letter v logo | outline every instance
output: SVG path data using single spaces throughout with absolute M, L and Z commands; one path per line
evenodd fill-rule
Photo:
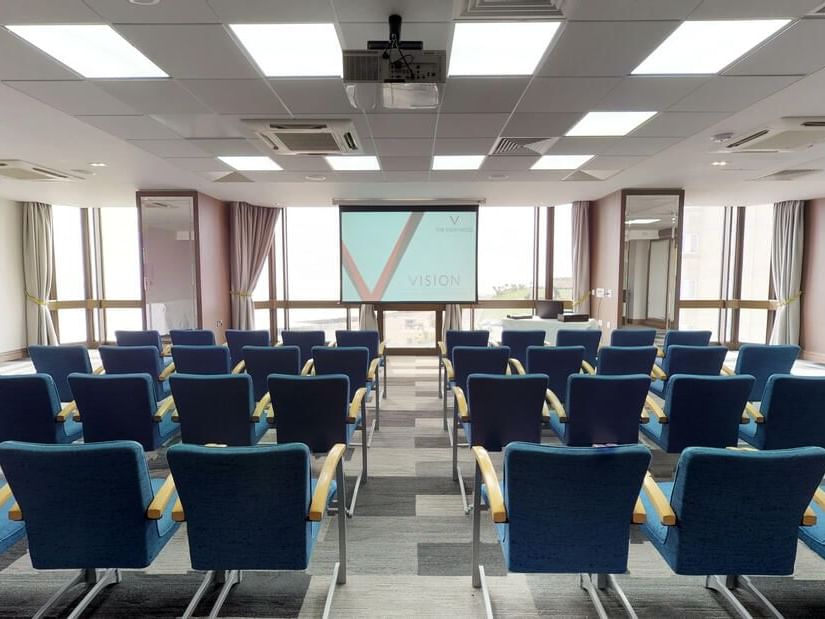
M 460 216 L 456 215 L 457 216 L 449 216 L 451 221 L 453 225 L 457 225 L 460 221 Z

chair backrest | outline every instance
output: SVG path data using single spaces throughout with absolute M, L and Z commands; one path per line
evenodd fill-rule
M 170 386 L 179 418 L 182 442 L 204 445 L 211 443 L 235 446 L 247 446 L 255 444 L 253 423 L 249 420 L 255 407 L 252 390 L 252 379 L 246 374 L 230 375 L 205 375 L 175 374 L 169 377 Z
M 723 346 L 698 346 L 670 345 L 662 361 L 662 368 L 668 376 L 675 374 L 719 375 L 727 353 L 727 348 Z
M 678 574 L 720 574 L 785 575 L 793 572 L 797 546 L 797 533 L 803 514 L 825 473 L 825 450 L 817 447 L 767 451 L 743 451 L 713 448 L 693 447 L 682 452 L 676 471 L 670 501 L 677 518 L 677 526 L 667 528 L 663 555 Z
M 455 384 L 467 393 L 467 380 L 470 374 L 482 373 L 483 374 L 504 375 L 507 371 L 509 363 L 510 351 L 508 347 L 456 346 L 452 352 L 452 359 L 455 375 Z
M 768 379 L 760 408 L 765 417 L 765 423 L 756 425 L 755 443 L 762 449 L 777 449 L 806 446 L 816 446 L 825 447 L 825 377 L 817 376 L 804 376 L 774 375 Z
M 657 350 L 654 346 L 612 346 L 602 347 L 599 352 L 597 370 L 599 374 L 604 375 L 650 374 L 656 358 Z
M 161 400 L 164 396 L 163 384 L 157 379 L 164 368 L 158 349 L 153 346 L 138 346 L 130 347 L 108 346 L 100 346 L 99 352 L 103 366 L 107 375 L 132 374 L 148 374 L 152 379 L 153 392 L 156 400 Z
M 465 346 L 486 347 L 489 343 L 489 336 L 490 334 L 488 330 L 471 330 L 467 331 L 457 330 L 447 330 L 445 336 L 446 357 L 452 361 L 452 355 L 453 349 L 457 346 Z
M 559 398 L 563 403 L 566 399 L 568 376 L 580 374 L 585 352 L 584 346 L 554 347 L 531 347 L 527 348 L 527 362 L 525 366 L 527 374 L 545 374 L 548 378 L 548 386 Z
M 349 399 L 352 399 L 359 388 L 366 386 L 370 360 L 369 351 L 366 347 L 349 347 L 345 348 L 317 346 L 312 348 L 312 355 L 316 375 L 342 374 L 347 376 L 349 383 Z
M 305 444 L 285 444 L 219 448 L 180 444 L 169 447 L 167 458 L 186 517 L 191 563 L 195 570 L 231 569 L 300 570 L 307 568 L 312 550 L 312 523 L 306 519 L 311 499 L 310 453 Z M 249 529 L 265 528 L 267 534 L 251 535 Z
M 712 333 L 708 330 L 671 330 L 666 332 L 663 343 L 663 349 L 666 353 L 668 349 L 671 345 L 691 346 L 708 346 Z
M 630 524 L 635 503 L 651 458 L 649 450 L 641 445 L 596 448 L 590 447 L 576 448 L 518 443 L 512 443 L 504 449 L 504 496 L 508 517 L 505 555 L 510 571 L 556 573 L 624 573 L 627 568 Z
M 754 379 L 750 376 L 699 376 L 678 374 L 670 377 L 666 385 L 664 409 L 668 417 L 668 423 L 662 425 L 661 438 L 669 453 L 677 453 L 690 446 L 717 447 L 737 446 L 740 422 Z
M 243 351 L 243 357 L 247 374 L 251 376 L 253 383 L 253 392 L 256 401 L 261 399 L 268 390 L 267 377 L 271 374 L 299 375 L 301 371 L 300 350 L 297 346 L 244 346 Z
M 296 346 L 300 349 L 301 355 L 301 365 L 303 366 L 312 356 L 312 349 L 317 346 L 324 346 L 326 342 L 325 332 L 320 330 L 307 331 L 297 330 L 284 330 L 280 333 L 283 345 Z
M 243 360 L 243 348 L 246 346 L 260 346 L 264 347 L 270 345 L 270 336 L 268 330 L 243 330 L 227 329 L 225 333 L 226 340 L 230 355 L 231 363 L 233 367 Z
M 162 349 L 162 345 L 160 333 L 155 330 L 116 330 L 115 333 L 116 342 L 118 346 L 154 346 L 160 350 Z
M 170 331 L 170 338 L 173 345 L 202 346 L 210 346 L 216 344 L 215 335 L 211 330 L 201 329 L 174 329 Z
M 743 375 L 747 374 L 752 376 L 756 379 L 749 397 L 750 401 L 761 401 L 769 378 L 774 375 L 790 375 L 793 366 L 800 353 L 800 347 L 796 345 L 743 344 L 739 350 L 734 373 Z
M 635 327 L 618 329 L 612 331 L 611 336 L 610 345 L 615 347 L 620 346 L 629 346 L 633 347 L 640 346 L 654 346 L 656 335 L 656 329 L 652 328 Z
M 152 387 L 152 378 L 147 374 L 118 374 L 94 375 L 72 374 L 69 378 L 83 426 L 84 443 L 93 443 L 128 440 L 140 443 L 146 451 L 152 451 L 160 447 L 160 438 L 157 426 L 152 417 L 157 408 L 156 401 Z
M 232 369 L 228 347 L 212 345 L 208 346 L 172 345 L 172 357 L 175 364 L 176 373 L 209 375 L 222 374 L 229 374 Z
M 506 445 L 514 441 L 534 442 L 539 443 L 541 439 L 542 411 L 548 382 L 546 376 L 541 374 L 500 376 L 502 375 L 472 374 L 468 377 L 468 404 L 472 426 L 472 445 L 479 445 L 490 451 L 500 451 Z
M 34 569 L 117 568 L 143 568 L 149 564 L 177 528 L 171 521 L 165 526 L 146 519 L 146 510 L 154 495 L 143 452 L 139 444 L 129 441 L 93 444 L 43 445 L 10 441 L 0 445 L 0 465 L 22 510 L 28 539 L 28 549 Z
M 57 388 L 60 401 L 69 403 L 73 398 L 67 379 L 68 375 L 75 372 L 84 373 L 91 373 L 92 369 L 88 351 L 85 346 L 52 346 L 30 345 L 28 351 L 36 372 L 50 375 L 53 379 Z
M 380 341 L 379 332 L 374 330 L 368 330 L 364 331 L 356 330 L 335 330 L 336 345 L 339 347 L 366 347 L 369 351 L 370 359 L 378 357 L 378 350 Z
M 57 423 L 54 418 L 60 410 L 60 403 L 54 381 L 48 374 L 35 374 L 31 375 L 0 375 L 0 442 L 11 440 L 44 443 L 52 443 L 56 441 Z
M 568 420 L 566 424 L 564 442 L 572 446 L 591 446 L 595 444 L 629 444 L 638 442 L 638 425 L 650 384 L 650 376 L 639 374 L 619 376 L 575 375 L 569 376 L 566 403 Z
M 557 333 L 555 346 L 583 346 L 585 350 L 584 360 L 595 367 L 597 360 L 599 346 L 601 339 L 601 330 L 597 329 L 561 329 Z
M 348 443 L 346 423 L 350 399 L 349 380 L 345 374 L 338 374 L 306 376 L 274 375 L 268 377 L 268 387 L 276 417 L 278 440 L 283 443 L 305 443 L 313 453 L 326 453 L 335 443 Z
M 531 346 L 543 346 L 545 341 L 546 332 L 542 330 L 527 330 L 523 331 L 517 330 L 502 330 L 501 339 L 501 345 L 509 347 L 511 358 L 518 359 L 523 365 L 526 361 L 527 348 Z

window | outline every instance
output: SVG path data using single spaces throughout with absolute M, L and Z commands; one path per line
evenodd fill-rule
M 324 308 L 298 309 L 292 308 L 288 310 L 289 316 L 289 330 L 323 330 L 327 340 L 335 340 L 335 330 L 342 330 L 347 328 L 346 309 L 340 308 Z M 279 329 L 284 329 L 280 322 Z
M 536 289 L 536 299 L 543 299 L 547 297 L 546 292 L 547 262 L 548 249 L 547 242 L 547 224 L 548 212 L 553 212 L 547 208 L 539 208 L 537 224 L 538 225 L 537 236 L 538 243 L 537 248 Z
M 286 225 L 287 239 L 289 300 L 338 300 L 340 287 L 339 258 L 339 226 L 337 209 L 326 207 L 302 207 L 289 209 Z
M 516 299 L 531 299 L 533 295 L 534 208 L 529 207 L 482 207 L 479 214 L 478 251 L 478 293 L 479 299 L 511 300 Z
M 52 210 L 55 275 L 55 298 L 62 301 L 77 300 L 86 299 L 84 259 L 84 249 L 82 229 L 82 209 L 64 206 L 54 206 Z
M 725 207 L 707 207 L 685 206 L 683 217 L 683 238 L 687 241 L 683 243 L 682 254 L 680 298 L 684 300 L 695 299 L 720 299 L 722 273 L 725 218 Z
M 115 331 L 120 330 L 141 330 L 143 325 L 142 312 L 141 308 L 108 308 L 104 310 L 105 318 L 105 341 L 115 341 Z
M 111 208 L 100 209 L 103 273 L 103 295 L 104 299 L 135 300 L 141 299 L 140 255 L 138 233 L 137 208 Z
M 56 330 L 58 331 L 58 340 L 60 344 L 77 343 L 85 343 L 87 339 L 87 313 L 85 309 L 81 308 L 63 309 L 57 310 Z
M 767 301 L 770 297 L 770 260 L 773 231 L 773 210 L 770 205 L 744 207 L 744 225 L 740 299 Z M 759 309 L 750 308 L 739 310 L 739 331 L 738 338 L 739 342 L 763 343 L 767 342 L 768 309 Z
M 270 297 L 270 276 L 269 259 L 267 256 L 252 294 L 253 301 L 267 301 Z
M 553 299 L 562 300 L 572 300 L 573 294 L 572 235 L 572 204 L 565 204 L 554 207 L 553 244 Z
M 432 311 L 384 311 L 383 315 L 384 325 L 384 337 L 387 347 L 394 348 L 431 348 L 435 346 L 437 338 L 435 332 L 436 313 Z

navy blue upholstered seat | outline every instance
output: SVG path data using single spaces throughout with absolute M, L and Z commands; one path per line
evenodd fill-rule
M 746 425 L 740 426 L 739 437 L 759 449 L 770 450 L 814 445 L 825 448 L 825 377 L 817 376 L 794 376 L 777 374 L 768 378 L 759 409 L 762 419 L 758 424 L 752 417 Z
M 244 346 L 243 351 L 243 357 L 247 374 L 252 378 L 254 398 L 257 402 L 268 392 L 267 379 L 270 374 L 300 375 L 301 370 L 300 349 L 296 346 Z
M 656 415 L 650 415 L 650 422 L 639 427 L 641 432 L 668 453 L 678 453 L 690 446 L 713 447 L 737 446 L 741 420 L 754 379 L 750 376 L 699 376 L 678 374 L 670 377 L 666 385 L 664 411 L 666 418 L 665 423 Z
M 324 331 L 316 330 L 311 331 L 295 330 L 284 330 L 281 332 L 282 344 L 288 346 L 296 346 L 300 349 L 301 355 L 301 362 L 302 368 L 312 357 L 312 349 L 317 346 L 324 346 L 326 342 Z
M 70 373 L 93 373 L 88 351 L 85 346 L 73 345 L 52 346 L 30 345 L 28 351 L 36 372 L 40 374 L 49 374 L 54 381 L 61 402 L 71 402 L 73 398 L 67 379 Z
M 152 380 L 152 389 L 157 401 L 164 399 L 170 395 L 168 381 L 161 378 L 164 368 L 158 349 L 153 346 L 137 346 L 131 347 L 109 346 L 100 346 L 99 353 L 107 375 L 132 374 L 148 374 Z
M 147 374 L 134 374 L 92 375 L 72 374 L 69 378 L 83 425 L 85 443 L 126 440 L 139 442 L 146 451 L 154 451 L 179 433 L 179 425 L 171 420 L 169 401 L 159 404 L 155 398 L 151 377 Z
M 354 400 L 359 389 L 364 388 L 363 400 L 364 404 L 372 400 L 376 386 L 377 364 L 370 361 L 369 350 L 364 347 L 348 347 L 344 348 L 329 346 L 317 346 L 312 349 L 313 370 L 316 375 L 343 374 L 349 378 L 349 396 L 350 402 Z M 380 426 L 380 398 L 375 397 L 375 406 L 376 418 L 374 422 L 374 427 L 377 431 Z M 363 406 L 362 412 L 366 413 L 366 406 Z
M 545 374 L 548 378 L 548 388 L 558 396 L 562 403 L 566 401 L 568 376 L 577 375 L 581 372 L 585 351 L 584 346 L 554 347 L 531 347 L 527 351 L 526 374 Z
M 60 416 L 61 406 L 54 381 L 50 375 L 44 374 L 0 376 L 0 442 L 12 440 L 41 443 L 70 443 L 82 438 L 82 425 L 74 420 L 71 414 Z
M 708 376 L 719 376 L 728 349 L 722 346 L 698 346 L 672 345 L 666 349 L 664 357 L 661 361 L 661 369 L 665 375 L 664 379 L 659 378 L 653 381 L 650 390 L 659 397 L 664 398 L 665 388 L 667 381 L 667 377 L 677 374 L 688 374 Z
M 12 521 L 9 517 L 9 512 L 16 502 L 7 483 L 0 486 L 0 555 L 7 550 L 25 536 L 25 526 L 22 521 Z
M 817 491 L 814 501 L 811 502 L 810 507 L 813 510 L 816 517 L 816 523 L 811 526 L 799 526 L 799 538 L 813 551 L 821 557 L 825 559 L 825 508 L 823 508 L 823 502 L 825 502 L 825 488 L 820 487 Z
M 116 342 L 118 346 L 155 346 L 158 350 L 162 350 L 162 343 L 160 333 L 155 330 L 116 330 L 115 333 Z
M 648 346 L 653 346 L 656 338 L 656 329 L 652 328 L 636 327 L 617 329 L 611 332 L 610 346 L 621 347 L 627 346 L 631 347 Z
M 592 366 L 596 366 L 598 359 L 598 352 L 602 334 L 600 329 L 561 329 L 557 332 L 555 345 L 560 347 L 575 346 L 583 346 L 585 350 L 584 359 Z
M 452 356 L 453 350 L 456 346 L 485 347 L 489 346 L 489 331 L 485 330 L 472 330 L 464 331 L 463 330 L 446 330 L 444 341 L 438 341 L 439 362 L 438 366 L 439 374 L 439 397 L 446 396 L 446 393 L 450 386 L 445 367 L 444 360 L 452 361 Z M 444 426 L 444 430 L 447 431 L 446 422 L 446 416 L 445 414 Z M 442 369 L 445 369 L 443 381 L 442 380 Z
M 596 369 L 599 375 L 605 375 L 650 374 L 655 362 L 657 350 L 655 346 L 632 346 L 628 345 L 618 346 L 611 345 L 600 349 Z
M 527 348 L 533 346 L 540 347 L 544 346 L 546 332 L 542 330 L 508 330 L 504 329 L 501 335 L 501 345 L 510 348 L 510 355 L 512 359 L 516 359 L 523 364 L 526 364 Z
M 73 610 L 78 616 L 104 586 L 120 582 L 119 568 L 140 569 L 149 566 L 179 527 L 171 518 L 174 491 L 165 505 L 156 498 L 165 480 L 150 478 L 141 445 L 130 441 L 69 445 L 43 445 L 11 441 L 0 444 L 0 465 L 20 507 L 28 540 L 28 551 L 33 568 L 40 570 L 79 569 L 81 573 L 51 599 L 55 603 L 59 595 L 78 583 L 97 583 Z M 108 570 L 101 578 L 96 572 L 96 567 Z M 40 610 L 45 613 L 50 604 Z
M 231 373 L 232 369 L 229 350 L 226 346 L 206 345 L 172 345 L 172 355 L 176 373 L 206 375 L 227 374 Z
M 761 401 L 769 378 L 774 375 L 790 375 L 794 364 L 800 353 L 800 347 L 795 345 L 743 344 L 739 349 L 734 371 L 735 375 L 751 375 L 756 379 L 748 399 L 752 401 Z
M 386 397 L 387 381 L 387 376 L 386 355 L 384 351 L 384 345 L 380 338 L 379 332 L 374 330 L 336 330 L 335 335 L 336 341 L 336 345 L 340 347 L 364 347 L 368 348 L 370 355 L 370 359 L 379 359 L 379 367 L 383 367 L 383 397 Z M 376 393 L 381 391 L 379 383 L 378 373 L 376 373 Z
M 467 390 L 467 380 L 470 374 L 480 373 L 485 374 L 503 375 L 508 371 L 510 354 L 509 348 L 505 347 L 456 346 L 452 351 L 452 361 L 446 365 L 449 369 L 448 376 L 448 385 L 460 387 L 466 396 Z M 453 409 L 455 415 L 457 412 L 457 403 L 454 398 Z M 443 409 L 445 417 L 447 406 L 445 397 Z M 454 435 L 457 430 L 454 426 Z
M 663 352 L 666 354 L 671 345 L 690 346 L 708 346 L 713 332 L 706 330 L 671 330 L 666 332 L 663 343 Z
M 231 365 L 234 369 L 241 361 L 244 361 L 243 348 L 247 346 L 255 346 L 264 347 L 269 346 L 270 342 L 269 330 L 243 330 L 227 329 L 225 333 L 226 340 L 229 351 Z
M 268 429 L 266 412 L 256 410 L 251 377 L 245 374 L 225 375 L 206 375 L 176 374 L 170 377 L 170 385 L 179 423 L 182 442 L 197 444 L 222 444 L 232 446 L 247 446 L 256 445 Z
M 190 346 L 212 346 L 216 344 L 215 335 L 211 330 L 203 329 L 172 329 L 170 332 L 170 338 L 173 346 L 179 345 Z

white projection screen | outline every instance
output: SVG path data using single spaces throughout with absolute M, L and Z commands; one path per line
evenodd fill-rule
M 478 205 L 461 206 L 343 206 L 339 208 L 340 225 L 341 303 L 475 303 L 477 299 L 477 253 Z

